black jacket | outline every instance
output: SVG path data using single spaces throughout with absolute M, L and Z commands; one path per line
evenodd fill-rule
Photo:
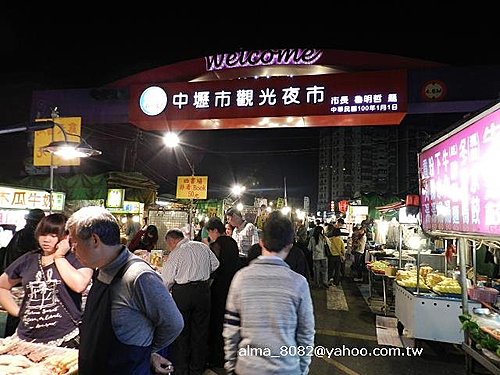
M 0 274 L 4 272 L 5 268 L 9 266 L 13 262 L 22 255 L 32 250 L 38 249 L 39 246 L 34 234 L 37 225 L 28 221 L 25 227 L 15 233 L 11 240 L 6 247 L 4 256 L 0 260 Z

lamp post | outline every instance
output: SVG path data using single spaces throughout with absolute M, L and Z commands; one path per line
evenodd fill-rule
M 91 147 L 81 136 L 77 135 L 80 138 L 81 142 L 68 141 L 68 134 L 62 126 L 55 121 L 58 116 L 56 108 L 52 111 L 52 120 L 48 120 L 25 123 L 19 124 L 9 127 L 0 130 L 0 135 L 19 132 L 26 132 L 44 130 L 56 127 L 60 129 L 64 137 L 64 141 L 53 141 L 48 145 L 42 148 L 43 151 L 51 153 L 50 164 L 50 180 L 49 191 L 50 197 L 49 208 L 49 212 L 52 213 L 53 201 L 53 185 L 54 181 L 53 168 L 53 155 L 68 159 L 77 157 L 80 158 L 94 156 L 102 154 L 102 152 Z
M 187 156 L 180 142 L 179 137 L 174 132 L 168 132 L 163 137 L 163 141 L 165 145 L 171 148 L 175 148 L 175 147 L 179 146 L 180 151 L 189 167 L 191 172 L 191 176 L 195 176 L 195 171 L 194 166 Z M 194 239 L 194 227 L 193 223 L 194 213 L 194 204 L 193 198 L 191 198 L 188 213 L 188 217 L 189 233 L 190 239 Z
M 64 127 L 57 123 L 57 118 L 59 117 L 56 106 L 52 111 L 51 115 L 53 126 L 59 128 L 63 135 L 65 141 L 54 141 L 54 130 L 52 133 L 52 142 L 48 145 L 42 148 L 42 151 L 50 153 L 50 177 L 49 192 L 50 196 L 49 209 L 49 213 L 52 213 L 53 207 L 54 174 L 54 170 L 57 166 L 54 166 L 54 155 L 66 160 L 77 158 L 83 158 L 100 155 L 102 152 L 91 147 L 80 135 L 70 134 L 71 135 L 80 137 L 80 142 L 68 141 L 68 134 L 64 128 Z

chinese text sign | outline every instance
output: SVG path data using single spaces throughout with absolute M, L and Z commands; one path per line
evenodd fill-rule
M 208 176 L 178 176 L 177 181 L 176 199 L 207 199 Z
M 470 124 L 432 147 L 423 150 L 419 155 L 419 167 L 421 175 L 420 186 L 422 223 L 424 230 L 429 231 L 468 233 L 484 235 L 500 235 L 500 178 L 498 174 L 498 164 L 500 160 L 500 109 L 497 109 L 476 121 L 471 119 Z

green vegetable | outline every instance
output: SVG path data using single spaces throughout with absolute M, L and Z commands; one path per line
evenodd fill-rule
M 462 330 L 468 333 L 471 339 L 476 342 L 475 348 L 479 350 L 484 348 L 492 351 L 496 353 L 500 358 L 500 341 L 496 339 L 487 333 L 482 330 L 475 320 L 474 321 L 470 315 L 464 315 L 459 315 L 459 319 L 462 325 Z

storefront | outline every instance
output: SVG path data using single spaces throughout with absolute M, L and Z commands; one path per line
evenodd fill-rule
M 49 192 L 45 190 L 39 190 L 20 187 L 2 185 L 0 188 L 0 224 L 2 229 L 0 232 L 0 246 L 6 246 L 13 234 L 13 232 L 23 228 L 26 224 L 25 217 L 29 210 L 37 208 L 49 213 L 51 209 L 50 204 L 52 198 L 52 212 L 64 212 L 66 194 L 62 192 Z

